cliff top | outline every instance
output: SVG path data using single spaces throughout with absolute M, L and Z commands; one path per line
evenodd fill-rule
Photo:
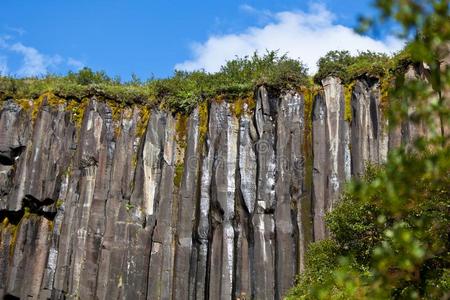
M 262 85 L 274 90 L 298 89 L 304 87 L 312 87 L 315 83 L 320 85 L 321 80 L 330 75 L 339 77 L 345 84 L 363 75 L 381 78 L 409 59 L 406 51 L 391 57 L 384 54 L 369 52 L 362 52 L 355 56 L 346 51 L 331 51 L 318 61 L 319 72 L 313 77 L 309 76 L 306 66 L 299 60 L 289 58 L 285 55 L 280 55 L 275 50 L 262 55 L 255 54 L 249 57 L 239 58 L 229 61 L 216 73 L 208 73 L 204 71 L 196 71 L 192 72 L 176 71 L 172 77 L 163 79 L 156 79 L 152 78 L 144 82 L 134 76 L 130 82 L 123 82 L 118 78 L 112 78 L 102 71 L 95 72 L 87 67 L 77 72 L 69 72 L 66 76 L 48 75 L 43 77 L 25 78 L 0 77 L 0 100 L 13 99 L 34 99 L 47 92 L 51 92 L 57 96 L 66 99 L 82 99 L 87 97 L 94 96 L 127 104 L 136 103 L 140 104 L 159 105 L 163 108 L 176 112 L 188 112 L 200 101 L 205 98 L 234 99 L 244 98 L 253 96 L 255 88 Z

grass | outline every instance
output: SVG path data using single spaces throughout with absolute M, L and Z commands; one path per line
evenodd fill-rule
M 255 88 L 260 85 L 264 85 L 272 89 L 281 90 L 299 87 L 308 83 L 307 68 L 298 60 L 291 59 L 284 55 L 279 55 L 275 50 L 262 55 L 256 54 L 228 61 L 217 73 L 208 73 L 204 71 L 196 71 L 192 72 L 176 71 L 172 77 L 163 79 L 151 79 L 145 82 L 141 81 L 134 76 L 130 82 L 123 82 L 118 78 L 110 78 L 103 71 L 95 72 L 88 68 L 83 69 L 76 73 L 70 72 L 65 76 L 48 75 L 44 77 L 28 78 L 22 78 L 0 77 L 0 100 L 12 99 L 38 99 L 43 93 L 51 93 L 58 97 L 69 101 L 74 99 L 79 100 L 93 96 L 110 101 L 118 102 L 121 106 L 132 104 L 141 104 L 154 105 L 173 112 L 189 112 L 200 102 L 205 99 L 226 98 L 224 99 L 245 98 L 253 94 Z
M 0 102 L 9 99 L 14 99 L 26 106 L 30 106 L 29 99 L 39 99 L 43 94 L 48 93 L 68 102 L 68 106 L 75 111 L 78 117 L 82 117 L 82 112 L 76 107 L 85 100 L 93 96 L 111 103 L 117 103 L 113 116 L 118 117 L 118 113 L 121 107 L 133 104 L 140 104 L 148 108 L 156 106 L 175 113 L 189 113 L 195 107 L 206 99 L 221 101 L 225 99 L 233 102 L 244 99 L 251 104 L 255 89 L 263 84 L 270 91 L 278 92 L 288 90 L 315 89 L 314 84 L 320 85 L 322 79 L 330 75 L 339 77 L 346 86 L 357 78 L 364 75 L 377 77 L 381 79 L 402 69 L 410 62 L 410 57 L 406 50 L 393 57 L 371 52 L 362 52 L 355 56 L 350 55 L 348 51 L 331 51 L 318 61 L 319 70 L 313 78 L 309 77 L 305 65 L 299 60 L 289 58 L 285 55 L 280 55 L 275 51 L 269 51 L 262 55 L 255 53 L 251 56 L 238 57 L 225 63 L 217 73 L 210 73 L 203 71 L 186 72 L 177 70 L 172 77 L 161 79 L 151 79 L 144 82 L 134 76 L 130 82 L 123 82 L 118 78 L 110 78 L 102 71 L 93 71 L 87 67 L 77 72 L 70 72 L 64 76 L 47 75 L 43 77 L 27 78 L 0 77 Z M 236 115 L 242 114 L 240 102 L 235 105 Z

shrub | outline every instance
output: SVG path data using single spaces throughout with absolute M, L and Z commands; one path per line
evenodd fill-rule
M 352 182 L 338 205 L 326 218 L 332 239 L 312 244 L 308 250 L 306 269 L 291 292 L 291 299 L 366 299 L 413 298 L 439 299 L 450 296 L 449 279 L 444 276 L 450 272 L 450 159 L 450 147 L 445 147 L 419 153 L 409 153 L 402 149 L 392 152 L 384 167 L 369 167 L 364 178 Z M 323 260 L 329 255 L 328 261 Z
M 317 64 L 319 69 L 317 73 L 314 77 L 314 81 L 319 84 L 320 84 L 322 80 L 328 76 L 335 76 L 341 79 L 344 83 L 348 83 L 357 78 L 364 75 L 372 77 L 381 78 L 393 68 L 395 67 L 394 63 L 396 60 L 390 57 L 385 54 L 368 51 L 359 52 L 357 56 L 353 56 L 347 51 L 329 51 L 324 57 L 320 58 Z
M 256 53 L 252 57 L 237 58 L 227 62 L 218 73 L 209 73 L 202 71 L 187 72 L 183 71 L 176 71 L 172 77 L 163 79 L 153 79 L 143 82 L 134 75 L 129 83 L 122 83 L 119 78 L 111 78 L 103 71 L 94 71 L 88 68 L 84 68 L 77 72 L 70 72 L 65 76 L 58 76 L 50 75 L 40 78 L 20 78 L 0 77 L 0 100 L 11 98 L 36 98 L 46 92 L 51 92 L 63 98 L 69 99 L 73 98 L 78 99 L 95 95 L 110 100 L 126 103 L 136 103 L 159 104 L 164 108 L 174 112 L 188 112 L 203 99 L 220 97 L 229 100 L 246 97 L 253 93 L 255 87 L 264 84 L 270 88 L 280 90 L 300 87 L 308 84 L 307 69 L 300 61 L 289 58 L 285 55 L 279 55 L 275 50 L 261 56 Z

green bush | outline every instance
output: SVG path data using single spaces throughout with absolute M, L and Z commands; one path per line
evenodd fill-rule
M 366 177 L 352 182 L 338 205 L 326 218 L 332 239 L 312 244 L 308 250 L 306 269 L 291 292 L 290 299 L 389 299 L 408 298 L 441 299 L 450 296 L 450 277 L 445 277 L 450 271 L 450 169 L 450 146 L 432 150 L 413 153 L 400 149 L 391 153 L 385 167 L 368 167 Z
M 88 68 L 84 68 L 77 72 L 70 72 L 65 76 L 58 76 L 50 75 L 40 78 L 20 78 L 0 77 L 0 100 L 11 98 L 19 99 L 28 98 L 36 98 L 46 92 L 51 92 L 65 99 L 80 99 L 91 96 L 96 96 L 124 103 L 144 103 L 156 105 L 160 104 L 164 108 L 176 112 L 188 112 L 202 100 L 220 97 L 230 101 L 234 99 L 245 97 L 253 93 L 256 87 L 264 84 L 269 88 L 278 90 L 298 88 L 309 83 L 306 68 L 300 61 L 288 58 L 285 54 L 280 56 L 277 52 L 273 51 L 260 56 L 256 52 L 252 57 L 237 58 L 227 62 L 218 73 L 207 73 L 203 71 L 186 72 L 177 70 L 172 77 L 164 79 L 153 79 L 143 82 L 134 75 L 130 82 L 122 83 L 119 78 L 111 78 L 102 71 L 95 72 Z
M 364 75 L 372 77 L 381 78 L 392 69 L 395 68 L 396 56 L 392 57 L 392 58 L 385 54 L 368 51 L 359 52 L 357 56 L 353 56 L 347 51 L 329 51 L 324 57 L 320 58 L 317 64 L 319 69 L 314 77 L 314 81 L 319 84 L 320 84 L 322 80 L 328 76 L 335 76 L 341 79 L 344 83 L 348 83 L 357 78 Z
M 287 299 L 298 299 L 302 297 L 311 296 L 317 294 L 318 292 L 317 286 L 323 285 L 324 286 L 329 285 L 333 278 L 333 271 L 338 262 L 339 252 L 340 249 L 335 240 L 331 239 L 326 239 L 309 245 L 305 258 L 305 272 L 297 278 L 297 283 L 288 296 Z
M 108 76 L 104 71 L 99 71 L 95 72 L 86 67 L 76 72 L 69 71 L 65 79 L 69 82 L 73 82 L 81 85 L 100 84 L 110 84 L 115 83 L 120 84 L 120 79 L 113 79 Z
M 389 221 L 382 224 L 377 223 L 377 219 L 382 213 L 382 209 L 374 203 L 376 198 L 383 195 L 375 195 L 369 199 L 363 199 L 356 197 L 349 191 L 342 195 L 342 200 L 333 211 L 333 212 L 326 216 L 326 222 L 328 227 L 332 233 L 339 247 L 344 253 L 349 254 L 361 265 L 367 264 L 371 257 L 373 248 L 380 242 L 384 230 Z M 368 183 L 372 182 L 381 171 L 380 167 L 369 164 L 367 167 L 364 181 Z

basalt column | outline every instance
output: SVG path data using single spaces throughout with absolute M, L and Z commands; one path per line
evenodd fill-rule
M 379 80 L 374 78 L 363 78 L 357 80 L 354 86 L 351 99 L 351 108 L 352 112 L 351 125 L 351 153 L 352 175 L 359 176 L 363 174 L 365 170 L 365 166 L 367 162 L 382 163 L 386 160 L 388 147 L 387 122 L 380 105 L 381 98 L 380 93 Z
M 278 105 L 278 98 L 270 97 L 266 89 L 262 87 L 258 90 L 255 115 L 255 119 L 258 138 L 256 143 L 257 169 L 257 183 L 256 204 L 254 213 L 252 217 L 252 223 L 254 234 L 254 297 L 258 299 L 272 299 L 276 296 L 275 241 L 275 225 L 274 214 L 276 206 L 275 186 L 277 166 L 276 163 L 276 117 Z
M 304 169 L 305 155 L 303 146 L 305 129 L 304 108 L 305 104 L 302 96 L 296 93 L 287 93 L 280 98 L 277 114 L 276 154 L 277 164 L 276 197 L 275 220 L 276 244 L 276 298 L 281 298 L 294 284 L 295 275 L 299 272 L 299 250 L 305 248 L 299 241 L 305 240 L 303 235 L 307 234 L 301 223 L 297 224 L 297 219 L 304 219 L 308 222 L 309 215 L 301 215 L 297 218 L 297 214 L 301 214 L 305 192 L 304 181 L 305 170 Z
M 323 91 L 316 96 L 313 107 L 313 154 L 314 158 L 313 163 L 313 195 L 314 217 L 314 239 L 319 240 L 325 238 L 328 234 L 325 224 L 324 219 L 325 214 L 331 210 L 338 200 L 345 182 L 350 176 L 350 158 L 349 139 L 350 139 L 348 122 L 344 119 L 345 105 L 343 86 L 340 79 L 333 77 L 327 77 L 322 81 L 323 87 Z

